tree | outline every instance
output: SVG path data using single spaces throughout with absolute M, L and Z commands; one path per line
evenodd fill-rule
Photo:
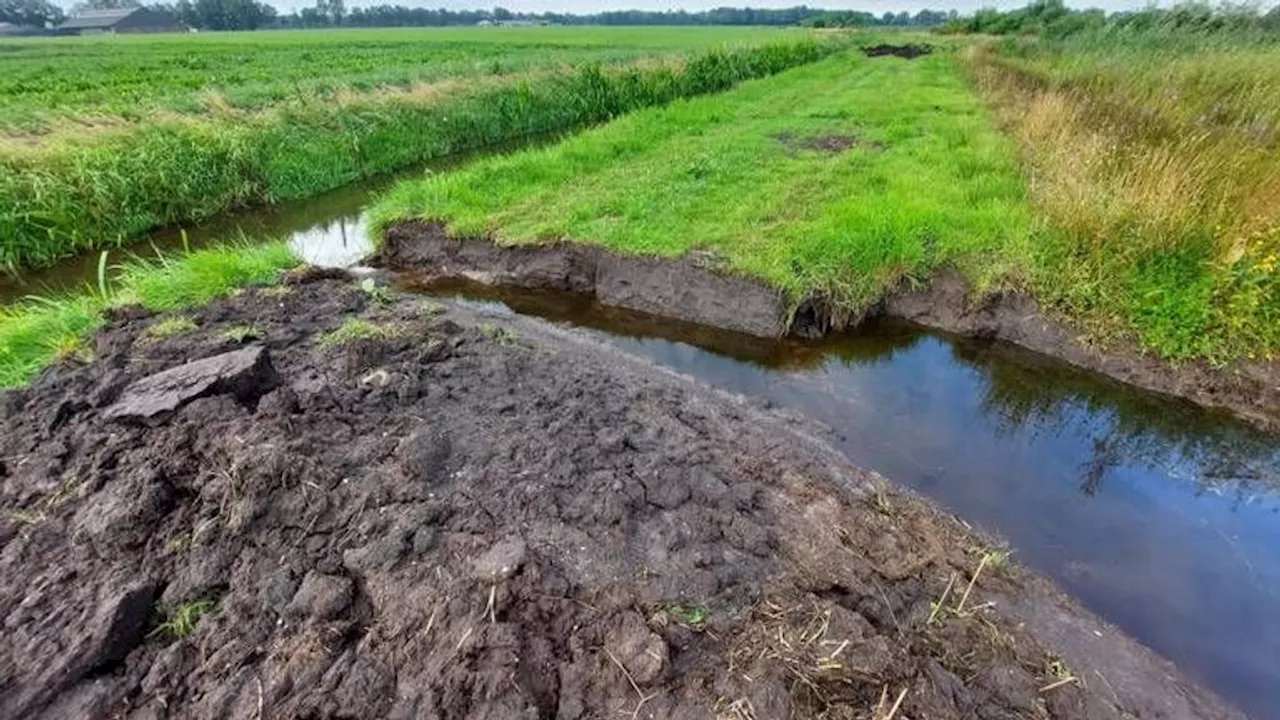
M 0 0 L 0 22 L 9 23 L 20 26 L 43 27 L 59 23 L 63 20 L 64 15 L 61 9 L 44 0 Z
M 255 29 L 274 19 L 276 14 L 274 8 L 254 0 L 196 0 L 185 13 L 181 3 L 178 10 L 180 17 L 187 13 L 190 19 L 184 18 L 184 22 L 197 28 L 211 30 L 250 30 Z

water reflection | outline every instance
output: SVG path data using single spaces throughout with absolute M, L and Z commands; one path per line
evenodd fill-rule
M 799 411 L 832 427 L 835 444 L 857 464 L 870 467 L 933 498 L 968 520 L 1008 538 L 1021 560 L 1055 579 L 1065 590 L 1260 719 L 1280 705 L 1280 625 L 1273 621 L 1280 595 L 1280 481 L 1278 442 L 1224 416 L 1182 402 L 1145 393 L 1004 345 L 962 340 L 885 322 L 858 335 L 824 342 L 770 342 L 598 307 L 588 298 L 506 292 L 455 283 L 432 290 L 488 300 L 493 311 L 504 308 L 577 324 L 626 350 L 721 387 Z
M 370 243 L 364 211 L 373 199 L 400 181 L 457 167 L 478 157 L 506 153 L 521 148 L 556 142 L 563 134 L 548 134 L 535 136 L 469 153 L 458 153 L 411 169 L 358 182 L 314 197 L 218 216 L 195 223 L 163 229 L 109 251 L 109 265 L 131 257 L 153 258 L 159 255 L 171 255 L 229 240 L 242 240 L 248 242 L 287 240 L 303 260 L 313 264 L 329 266 L 349 266 L 369 253 Z M 91 252 L 67 259 L 48 269 L 15 275 L 0 272 L 0 304 L 11 303 L 29 295 L 62 293 L 96 286 L 99 253 Z

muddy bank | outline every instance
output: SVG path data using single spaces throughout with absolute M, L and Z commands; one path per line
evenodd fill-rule
M 819 440 L 821 429 L 704 387 L 563 330 L 520 318 L 495 320 L 409 296 L 371 297 L 349 281 L 300 278 L 283 291 L 251 291 L 198 311 L 196 331 L 161 341 L 147 336 L 156 316 L 119 312 L 96 341 L 97 362 L 53 368 L 31 390 L 0 395 L 0 612 L 0 718 L 492 717 L 885 717 L 900 697 L 896 718 L 1235 718 L 1241 716 L 1035 577 L 990 553 L 995 543 L 844 460 Z
M 1006 341 L 1147 390 L 1186 399 L 1203 406 L 1227 411 L 1268 432 L 1280 432 L 1280 363 L 1237 363 L 1221 369 L 1197 362 L 1175 366 L 1133 351 L 1104 351 L 1083 343 L 1069 327 L 1045 314 L 1029 295 L 1001 294 L 975 301 L 966 280 L 953 270 L 939 273 L 927 289 L 897 292 L 863 316 L 850 316 L 819 297 L 805 299 L 793 313 L 785 295 L 757 281 L 718 272 L 710 258 L 661 259 L 625 257 L 590 246 L 565 242 L 541 246 L 501 247 L 481 238 L 453 238 L 438 223 L 406 222 L 389 228 L 376 262 L 390 269 L 422 272 L 434 277 L 458 277 L 498 285 L 595 294 L 600 303 L 764 337 L 778 337 L 789 334 L 810 337 L 843 331 L 871 316 L 888 316 L 967 336 Z

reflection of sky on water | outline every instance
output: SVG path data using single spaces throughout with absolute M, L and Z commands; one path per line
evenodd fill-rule
M 367 223 L 362 213 L 339 218 L 292 234 L 289 238 L 290 245 L 306 263 L 328 267 L 346 267 L 356 263 L 371 251 L 371 242 L 367 233 Z

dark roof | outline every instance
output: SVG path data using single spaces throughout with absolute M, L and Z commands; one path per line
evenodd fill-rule
M 109 28 L 142 8 L 121 8 L 119 9 L 87 10 L 69 18 L 57 27 L 59 29 L 80 29 Z

